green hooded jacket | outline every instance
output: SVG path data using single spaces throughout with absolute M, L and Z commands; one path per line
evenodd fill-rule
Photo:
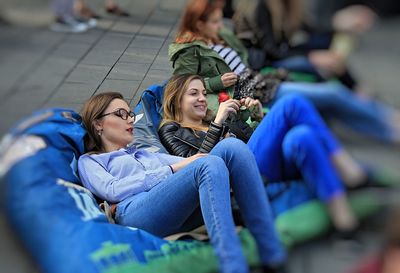
M 209 48 L 207 44 L 201 41 L 193 41 L 195 42 L 182 44 L 172 43 L 169 47 L 168 55 L 174 69 L 173 74 L 196 74 L 202 76 L 205 82 L 205 87 L 209 93 L 208 98 L 208 105 L 211 110 L 216 111 L 218 108 L 218 93 L 221 91 L 227 91 L 232 97 L 234 88 L 232 86 L 228 87 L 224 87 L 220 77 L 227 72 L 232 72 L 228 65 L 225 62 L 223 58 L 218 55 L 213 49 Z M 248 67 L 248 54 L 247 50 L 241 42 L 230 30 L 223 28 L 219 33 L 220 38 L 230 47 L 236 51 L 241 58 L 243 63 Z

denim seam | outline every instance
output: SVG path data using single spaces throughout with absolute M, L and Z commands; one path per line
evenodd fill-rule
M 219 235 L 220 229 L 221 231 L 221 226 L 218 217 L 216 217 L 216 212 L 215 214 L 214 206 L 210 206 L 211 208 L 212 215 L 214 224 L 215 224 L 216 230 L 218 230 L 219 232 L 216 232 L 217 238 L 216 238 L 219 243 L 221 243 L 221 237 Z M 206 184 L 209 198 L 210 204 L 214 204 L 214 200 L 215 200 L 210 193 L 211 191 L 212 193 L 212 187 L 210 183 L 208 182 Z M 211 181 L 208 173 L 206 170 L 205 174 L 205 178 L 207 179 L 207 181 Z M 222 257 L 225 257 L 226 255 L 223 248 L 221 248 L 220 251 Z

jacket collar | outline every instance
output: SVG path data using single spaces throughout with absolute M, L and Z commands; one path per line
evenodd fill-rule
M 213 50 L 205 43 L 201 41 L 193 41 L 195 42 L 181 44 L 175 43 L 170 44 L 168 52 L 169 57 L 170 61 L 174 61 L 179 55 L 182 51 L 188 48 L 196 47 L 195 52 L 195 54 L 199 54 L 201 56 L 206 56 L 215 58 L 219 59 L 224 62 L 226 61 L 218 54 L 218 53 Z
M 195 42 L 179 44 L 175 42 L 169 45 L 168 53 L 169 59 L 173 62 L 177 58 L 181 51 L 191 47 L 197 47 L 197 53 L 202 56 L 207 56 L 216 58 L 221 60 L 224 62 L 226 61 L 216 52 L 210 48 L 207 44 L 202 41 L 193 41 Z M 248 57 L 247 50 L 241 43 L 241 41 L 236 38 L 233 32 L 226 28 L 222 28 L 219 33 L 220 38 L 226 42 L 228 46 L 232 48 L 237 51 L 242 58 L 242 61 L 248 66 L 247 59 Z
M 193 148 L 200 149 L 200 147 L 204 139 L 204 133 L 202 132 L 196 131 L 196 132 L 199 136 L 200 137 L 196 137 L 193 133 L 193 131 L 189 129 L 184 127 L 180 127 L 179 129 L 175 131 L 174 136 L 174 138 L 176 138 L 185 143 L 188 145 L 192 146 Z

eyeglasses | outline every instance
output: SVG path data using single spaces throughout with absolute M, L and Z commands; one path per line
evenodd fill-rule
M 133 120 L 134 122 L 136 118 L 136 114 L 135 113 L 131 111 L 129 112 L 126 110 L 122 108 L 121 108 L 112 112 L 100 115 L 98 118 L 98 119 L 108 115 L 110 115 L 112 114 L 119 117 L 124 120 L 127 120 L 129 116 L 130 117 L 134 119 Z

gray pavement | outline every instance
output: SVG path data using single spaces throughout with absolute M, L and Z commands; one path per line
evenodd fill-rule
M 48 1 L 42 0 L 31 1 L 25 0 L 0 0 L 0 15 L 10 22 L 11 26 L 0 25 L 0 136 L 4 135 L 11 126 L 37 109 L 45 107 L 63 107 L 79 110 L 85 100 L 94 94 L 106 90 L 120 91 L 129 99 L 131 107 L 136 104 L 143 90 L 151 84 L 162 82 L 171 75 L 171 67 L 167 57 L 167 48 L 174 35 L 183 5 L 186 0 L 149 0 L 145 1 L 133 0 L 120 0 L 121 5 L 132 13 L 131 18 L 118 18 L 105 15 L 102 11 L 102 1 L 88 1 L 104 17 L 97 28 L 83 34 L 63 34 L 50 32 L 47 27 L 51 21 L 51 14 L 48 10 Z M 400 67 L 400 37 L 398 33 L 400 18 L 379 22 L 372 30 L 362 37 L 358 48 L 350 60 L 350 65 L 376 96 L 400 109 L 400 86 L 398 82 Z M 381 224 L 370 225 L 360 234 L 365 244 L 363 250 L 340 249 L 330 241 L 323 239 L 297 248 L 291 252 L 290 267 L 292 273 L 335 272 L 346 272 L 360 257 L 377 249 Z M 400 149 L 361 137 L 336 125 L 335 130 L 348 148 L 357 158 L 399 172 Z M 0 256 L 1 272 L 39 272 L 11 232 L 2 216 L 0 222 Z
M 25 21 L 21 20 L 21 24 L 14 27 L 1 27 L 2 44 L 0 50 L 0 58 L 1 62 L 0 71 L 0 109 L 1 120 L 0 135 L 4 134 L 17 120 L 30 114 L 33 110 L 44 107 L 64 107 L 79 110 L 85 100 L 100 90 L 111 89 L 121 91 L 134 105 L 138 100 L 139 96 L 138 91 L 143 89 L 151 83 L 163 81 L 169 77 L 171 69 L 167 57 L 167 47 L 171 39 L 173 30 L 179 18 L 180 8 L 185 1 L 150 1 L 120 1 L 122 5 L 132 13 L 132 18 L 123 18 L 107 17 L 99 22 L 99 27 L 86 33 L 77 35 L 54 33 L 49 31 L 46 24 L 36 23 L 40 27 L 28 27 L 23 25 Z M 26 16 L 11 4 L 8 14 L 12 14 L 11 18 L 19 23 L 17 15 Z M 45 2 L 39 2 L 34 8 L 48 9 Z M 100 3 L 92 1 L 93 6 L 101 10 Z M 41 11 L 40 16 L 47 17 L 52 18 Z M 33 23 L 42 21 L 31 19 Z

